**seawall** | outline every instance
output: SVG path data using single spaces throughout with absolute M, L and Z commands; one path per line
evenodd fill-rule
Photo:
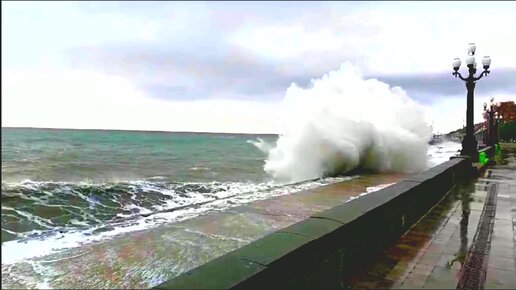
M 315 214 L 301 222 L 280 230 L 156 286 L 157 289 L 239 289 L 272 287 L 277 288 L 345 288 L 355 269 L 372 258 L 388 245 L 395 241 L 420 219 L 452 189 L 468 179 L 467 173 L 471 167 L 470 159 L 457 157 L 419 174 L 410 176 L 393 185 L 343 204 Z

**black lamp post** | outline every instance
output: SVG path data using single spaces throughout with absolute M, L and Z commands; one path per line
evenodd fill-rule
M 495 144 L 498 144 L 500 142 L 499 137 L 499 126 L 503 119 L 502 115 L 498 112 L 496 112 L 495 115 Z M 497 108 L 501 107 L 500 106 L 498 103 Z
M 497 139 L 497 133 L 498 111 L 498 105 L 494 103 L 494 98 L 492 98 L 489 107 L 487 103 L 484 103 L 484 110 L 488 124 L 487 128 L 487 132 L 486 145 L 489 146 L 493 146 L 493 145 L 498 143 Z
M 490 56 L 485 56 L 482 60 L 484 71 L 477 77 L 475 77 L 476 69 L 475 53 L 476 47 L 475 43 L 470 43 L 468 49 L 468 56 L 466 59 L 469 75 L 465 79 L 458 71 L 462 61 L 458 58 L 455 58 L 453 62 L 454 76 L 459 78 L 466 83 L 467 93 L 467 108 L 466 117 L 467 121 L 466 128 L 466 134 L 462 142 L 462 146 L 461 155 L 466 155 L 471 157 L 472 162 L 478 162 L 477 140 L 474 135 L 474 120 L 473 116 L 474 106 L 474 90 L 476 81 L 480 80 L 484 75 L 488 75 L 490 73 L 489 68 L 491 61 Z

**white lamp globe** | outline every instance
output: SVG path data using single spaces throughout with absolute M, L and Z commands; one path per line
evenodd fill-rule
M 476 46 L 475 43 L 469 43 L 468 46 L 468 54 L 473 55 L 474 55 L 476 50 Z
M 461 64 L 461 60 L 458 58 L 454 58 L 453 62 L 452 64 L 454 69 L 458 69 L 459 68 Z
M 466 59 L 466 63 L 469 67 L 469 65 L 473 65 L 475 61 L 475 57 L 473 56 L 468 56 Z
M 488 68 L 490 66 L 491 62 L 491 60 L 489 56 L 484 56 L 482 60 L 482 63 L 484 68 Z

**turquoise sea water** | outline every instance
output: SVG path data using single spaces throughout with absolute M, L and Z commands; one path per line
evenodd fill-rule
M 273 135 L 217 134 L 91 130 L 66 130 L 48 129 L 2 128 L 2 247 L 8 247 L 7 242 L 23 242 L 44 241 L 46 245 L 66 247 L 91 240 L 156 226 L 160 224 L 186 219 L 215 210 L 221 210 L 251 201 L 311 188 L 345 179 L 326 178 L 292 185 L 276 183 L 262 170 L 267 155 L 250 143 L 258 138 L 273 144 L 278 137 Z
M 27 129 L 2 128 L 2 182 L 20 182 L 24 180 L 39 181 L 68 181 L 72 182 L 87 181 L 123 181 L 156 178 L 179 182 L 234 181 L 262 181 L 268 178 L 262 170 L 265 154 L 246 141 L 259 137 L 272 142 L 278 137 L 272 135 L 261 135 L 215 134 L 121 131 L 85 130 Z
M 225 195 L 264 189 L 269 178 L 263 171 L 265 154 L 247 141 L 259 137 L 274 143 L 276 136 L 155 132 L 2 128 L 2 242 L 17 239 L 38 238 L 79 229 L 87 229 L 99 231 L 112 229 L 114 223 L 146 213 L 207 201 Z

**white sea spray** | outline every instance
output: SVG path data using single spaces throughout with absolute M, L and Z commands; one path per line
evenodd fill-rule
M 358 167 L 378 172 L 394 171 L 398 172 L 411 173 L 424 169 L 427 164 L 427 143 L 431 134 L 431 127 L 424 121 L 422 108 L 399 87 L 392 87 L 375 79 L 364 79 L 359 69 L 349 63 L 344 63 L 338 70 L 332 71 L 318 79 L 313 79 L 309 88 L 304 89 L 293 83 L 287 90 L 283 102 L 284 130 L 274 147 L 270 144 L 264 144 L 263 140 L 253 143 L 260 149 L 269 153 L 263 169 L 277 180 L 294 182 L 347 172 Z

